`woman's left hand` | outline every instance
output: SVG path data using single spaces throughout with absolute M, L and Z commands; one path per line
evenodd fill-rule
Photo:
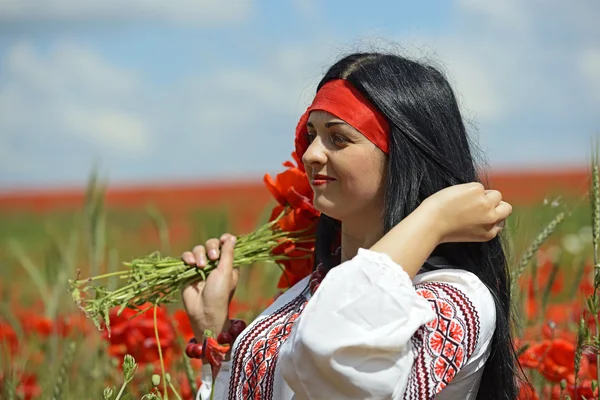
M 484 242 L 495 238 L 503 228 L 506 220 L 512 212 L 512 206 L 503 200 L 500 192 L 496 190 L 486 190 L 481 183 L 467 183 L 446 188 L 434 194 L 425 200 L 415 211 L 424 213 L 436 221 L 436 230 L 439 235 L 439 243 L 456 242 Z
M 403 267 L 411 278 L 415 275 L 432 252 L 440 243 L 457 242 L 485 242 L 494 239 L 502 229 L 505 221 L 512 211 L 511 205 L 503 201 L 500 192 L 493 190 L 487 190 L 479 183 L 469 183 L 448 187 L 432 195 L 421 203 L 414 211 L 388 232 L 372 246 L 371 250 L 387 254 L 397 263 Z

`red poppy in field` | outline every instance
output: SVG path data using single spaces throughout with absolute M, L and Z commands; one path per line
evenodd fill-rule
M 569 382 L 567 386 L 567 391 L 572 399 L 579 399 L 583 398 L 588 399 L 598 399 L 598 388 L 594 391 L 592 388 L 592 379 L 586 379 L 579 382 L 576 387 L 573 382 Z
M 176 326 L 177 331 L 184 339 L 188 339 L 194 336 L 190 322 L 186 312 L 180 309 L 181 310 L 177 310 L 173 313 L 173 317 L 175 328 Z
M 184 373 L 177 373 L 175 377 L 175 381 L 179 383 L 179 387 L 180 393 L 182 400 L 195 400 L 197 393 L 192 391 L 192 389 L 188 380 Z M 200 387 L 202 382 L 199 374 L 196 379 L 196 384 L 198 388 Z
M 121 359 L 127 354 L 132 355 L 140 365 L 159 361 L 158 347 L 155 335 L 154 318 L 154 308 L 150 303 L 140 307 L 144 312 L 132 319 L 138 312 L 127 308 L 118 316 L 118 308 L 114 308 L 110 312 L 111 331 L 109 336 L 108 332 L 104 330 L 103 337 L 110 342 L 109 351 L 111 355 Z M 169 366 L 177 346 L 174 329 L 165 311 L 160 307 L 157 311 L 157 322 L 156 326 L 159 335 L 161 348 L 165 364 Z
M 73 335 L 85 335 L 93 331 L 94 327 L 86 317 L 81 313 L 77 313 L 75 314 L 67 315 L 57 318 L 55 325 L 56 332 L 62 337 L 67 337 Z
M 9 324 L 0 322 L 0 348 L 6 347 L 11 354 L 16 353 L 19 345 L 19 340 L 14 330 Z
M 533 344 L 518 358 L 522 366 L 526 368 L 536 369 L 549 381 L 558 383 L 564 379 L 568 381 L 574 381 L 574 365 L 576 346 L 574 342 L 560 338 L 556 338 L 552 340 L 544 340 L 538 343 Z M 580 372 L 580 377 L 587 377 L 588 363 L 586 358 L 582 356 Z
M 42 337 L 47 337 L 51 335 L 55 330 L 54 321 L 47 317 L 39 315 L 32 313 L 20 312 L 17 313 L 19 321 L 23 330 L 26 335 L 36 334 Z
M 529 383 L 525 382 L 521 382 L 519 389 L 519 393 L 517 399 L 518 400 L 539 400 L 539 396 L 535 390 Z
M 42 393 L 42 389 L 38 383 L 37 378 L 34 374 L 28 373 L 17 373 L 15 377 L 17 380 L 16 393 L 18 398 L 24 400 L 30 400 L 39 398 Z M 0 393 L 4 393 L 4 387 L 6 378 L 4 375 L 0 375 Z

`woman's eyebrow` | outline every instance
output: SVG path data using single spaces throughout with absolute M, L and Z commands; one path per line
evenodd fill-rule
M 347 123 L 342 121 L 333 121 L 325 123 L 325 127 L 328 128 L 332 127 L 330 126 L 341 125 L 347 125 Z M 307 127 L 314 128 L 314 125 L 311 121 L 307 122 Z

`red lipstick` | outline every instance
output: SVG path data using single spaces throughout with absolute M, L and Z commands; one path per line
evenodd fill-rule
M 335 181 L 335 179 L 331 177 L 324 175 L 319 174 L 315 174 L 312 178 L 312 185 L 315 186 L 323 185 L 330 182 Z

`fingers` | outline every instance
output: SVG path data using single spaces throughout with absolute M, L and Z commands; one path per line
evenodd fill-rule
M 184 262 L 189 265 L 196 265 L 196 261 L 195 257 L 192 252 L 188 251 L 187 251 L 183 253 L 181 257 Z
M 220 243 L 219 239 L 214 238 L 210 239 L 206 242 L 206 249 L 208 257 L 210 260 L 215 261 L 219 259 L 220 255 Z
M 498 220 L 500 221 L 504 220 L 509 217 L 512 213 L 512 206 L 508 203 L 503 201 L 499 201 L 501 202 L 496 207 L 496 212 Z
M 505 228 L 506 224 L 506 220 L 512 212 L 512 207 L 508 202 L 500 201 L 499 205 L 496 207 L 497 221 L 493 226 L 488 232 L 490 240 L 496 237 Z
M 194 256 L 195 261 L 197 262 L 194 264 L 198 267 L 203 268 L 206 266 L 206 252 L 205 247 L 201 245 L 198 245 L 193 248 L 192 252 Z
M 235 236 L 229 234 L 225 234 L 221 236 L 221 241 L 222 245 L 221 250 L 221 255 L 218 263 L 217 268 L 225 272 L 229 272 L 233 269 L 234 251 L 235 244 L 236 240 Z
M 213 261 L 217 261 L 221 256 L 221 246 L 232 241 L 235 243 L 236 237 L 227 233 L 222 235 L 220 239 L 213 238 L 208 240 L 205 246 L 201 245 L 198 245 L 193 248 L 191 252 L 189 251 L 184 252 L 181 257 L 184 262 L 189 265 L 196 265 L 197 267 L 204 268 L 207 264 L 208 260 Z M 233 255 L 231 255 L 231 261 L 233 261 Z M 227 251 L 232 251 L 229 247 Z
M 502 200 L 502 193 L 496 190 L 485 190 L 485 195 L 488 200 L 489 201 L 496 207 Z

